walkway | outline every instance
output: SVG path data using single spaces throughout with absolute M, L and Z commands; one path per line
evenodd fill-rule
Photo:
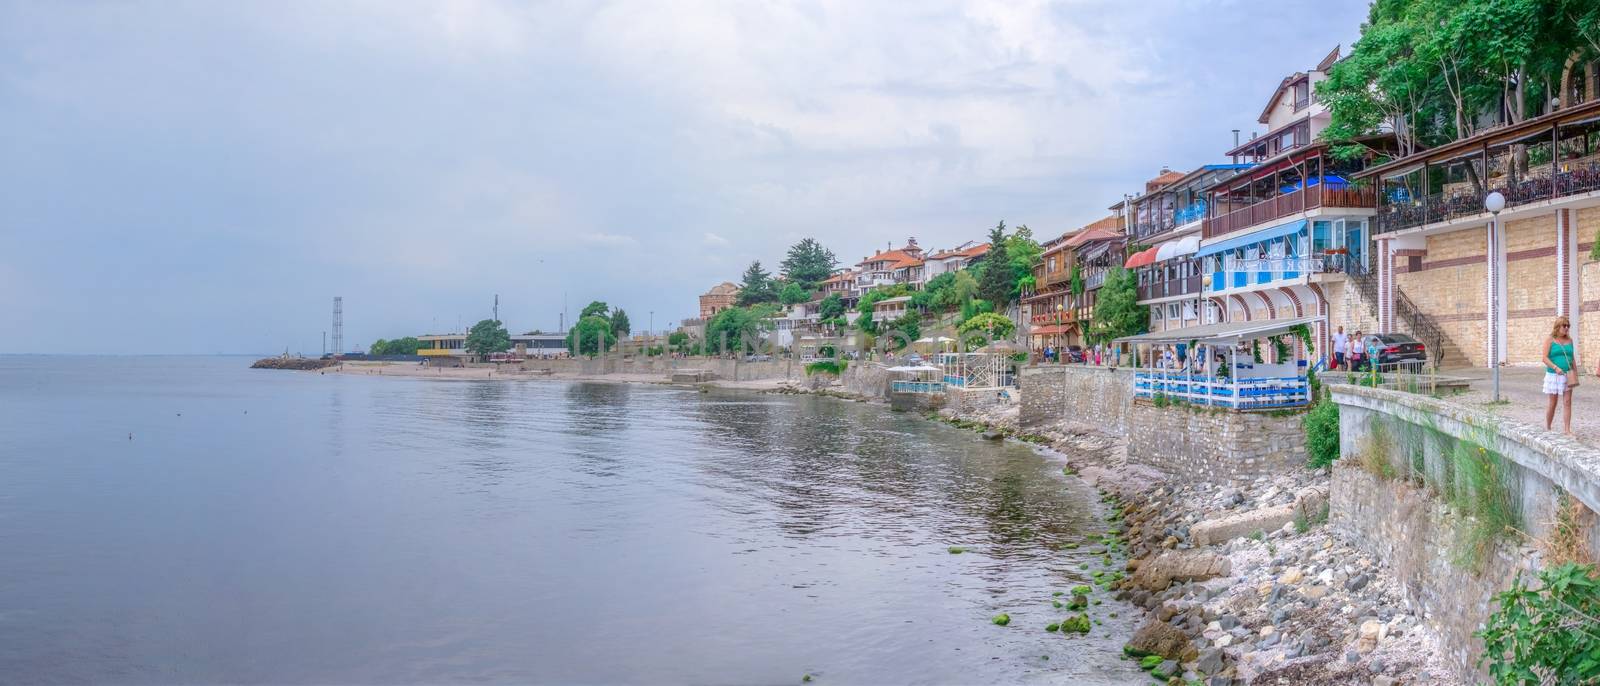
M 1543 367 L 1501 367 L 1501 398 L 1507 402 L 1492 404 L 1492 387 L 1491 370 L 1487 368 L 1454 369 L 1445 371 L 1444 375 L 1473 379 L 1468 392 L 1449 397 L 1451 401 L 1488 411 L 1540 428 L 1544 427 L 1544 414 L 1547 401 L 1542 391 Z M 1573 408 L 1573 429 L 1577 439 L 1590 446 L 1600 447 L 1600 379 L 1591 374 L 1584 374 L 1580 379 L 1580 386 L 1575 390 Z M 1553 425 L 1554 432 L 1562 431 L 1559 406 Z

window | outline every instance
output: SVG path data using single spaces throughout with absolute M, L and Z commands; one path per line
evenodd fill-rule
M 1167 319 L 1177 319 L 1180 315 L 1180 303 L 1168 303 Z
M 1155 321 L 1161 321 L 1163 318 L 1163 312 L 1161 306 L 1157 305 L 1157 306 L 1152 307 L 1152 319 Z

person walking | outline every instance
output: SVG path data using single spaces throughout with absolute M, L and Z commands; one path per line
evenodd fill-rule
M 1570 321 L 1566 316 L 1555 318 L 1550 336 L 1545 343 L 1543 361 L 1546 371 L 1542 390 L 1548 397 L 1546 416 L 1546 429 L 1551 429 L 1558 403 L 1563 406 L 1563 434 L 1571 435 L 1572 392 L 1578 384 L 1573 341 L 1570 336 Z
M 1343 368 L 1348 351 L 1349 337 L 1344 331 L 1344 327 L 1338 326 L 1332 338 L 1333 362 L 1332 360 L 1333 369 L 1338 370 Z
M 1363 340 L 1364 336 L 1361 330 L 1357 329 L 1347 341 L 1347 351 L 1346 355 L 1347 365 L 1347 371 L 1360 371 L 1361 360 L 1364 350 Z

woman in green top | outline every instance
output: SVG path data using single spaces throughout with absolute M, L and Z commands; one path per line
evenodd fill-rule
M 1543 384 L 1543 392 L 1549 396 L 1546 418 L 1546 428 L 1550 431 L 1558 402 L 1562 402 L 1564 433 L 1571 436 L 1572 391 L 1578 384 L 1576 377 L 1575 349 L 1569 334 L 1570 322 L 1566 316 L 1556 317 L 1551 335 L 1544 344 L 1545 354 L 1543 360 L 1546 371 Z

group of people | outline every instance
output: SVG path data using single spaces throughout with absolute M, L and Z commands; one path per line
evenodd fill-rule
M 1113 346 L 1097 344 L 1091 347 L 1082 350 L 1082 362 L 1089 365 L 1104 366 L 1108 364 L 1113 367 L 1117 366 L 1120 359 L 1120 350 Z M 1052 344 L 1034 348 L 1034 357 L 1047 363 L 1062 362 L 1074 362 L 1067 347 L 1056 347 Z
M 1376 351 L 1368 349 L 1375 345 L 1360 329 L 1356 329 L 1353 334 L 1345 334 L 1343 326 L 1338 326 L 1331 339 L 1333 357 L 1330 369 L 1341 371 L 1352 371 L 1361 369 L 1364 360 L 1375 359 Z

